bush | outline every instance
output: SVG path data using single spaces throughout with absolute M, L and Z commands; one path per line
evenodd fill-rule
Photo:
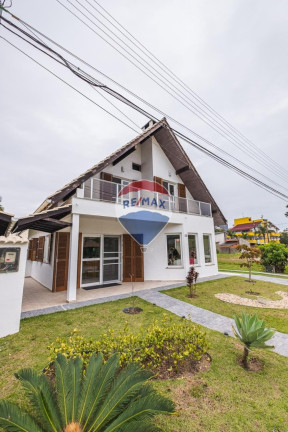
M 125 366 L 132 361 L 150 369 L 156 374 L 166 371 L 170 372 L 177 373 L 180 367 L 188 360 L 192 362 L 196 362 L 200 360 L 209 347 L 204 332 L 201 331 L 199 326 L 195 326 L 192 322 L 186 319 L 175 323 L 164 314 L 164 318 L 159 322 L 155 320 L 150 328 L 143 328 L 136 335 L 129 331 L 127 322 L 124 329 L 117 333 L 112 329 L 108 330 L 99 340 L 87 339 L 79 335 L 74 331 L 72 335 L 66 339 L 61 338 L 57 338 L 55 343 L 49 346 L 50 354 L 50 361 L 53 362 L 58 354 L 62 353 L 68 358 L 76 358 L 79 354 L 85 363 L 87 363 L 93 352 L 98 353 L 102 352 L 105 360 L 111 357 L 114 353 L 118 353 L 121 367 Z
M 274 266 L 276 273 L 282 273 L 285 271 L 285 267 L 288 263 L 288 248 L 283 244 L 269 243 L 264 245 L 258 246 L 262 253 L 261 260 L 261 264 L 265 266 L 265 267 Z

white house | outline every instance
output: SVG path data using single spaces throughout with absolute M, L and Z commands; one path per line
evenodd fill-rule
M 194 263 L 201 277 L 214 275 L 218 272 L 215 246 L 214 225 L 224 225 L 226 221 L 222 213 L 164 118 L 157 123 L 150 121 L 143 129 L 143 133 L 46 199 L 33 215 L 19 219 L 13 231 L 18 232 L 28 229 L 30 238 L 26 274 L 53 291 L 67 290 L 67 301 L 76 300 L 77 288 L 90 288 L 120 283 L 133 279 L 139 282 L 146 280 L 184 280 L 191 263 L 191 251 L 196 254 Z M 123 203 L 119 193 L 123 187 L 132 181 L 144 179 L 157 182 L 169 191 L 167 202 L 170 221 L 145 250 L 128 234 L 118 220 L 119 211 Z M 171 257 L 171 250 L 175 251 Z

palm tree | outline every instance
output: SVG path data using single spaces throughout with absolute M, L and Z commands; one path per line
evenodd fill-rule
M 227 230 L 226 234 L 232 239 L 232 238 L 236 238 L 237 237 L 235 232 L 231 230 Z
M 28 413 L 11 402 L 0 400 L 0 426 L 4 431 L 17 432 L 22 431 L 39 432 L 151 432 L 159 430 L 151 420 L 157 413 L 172 413 L 174 409 L 173 402 L 156 393 L 151 384 L 147 384 L 147 380 L 151 377 L 151 372 L 141 369 L 138 365 L 131 363 L 119 372 L 119 357 L 115 354 L 105 364 L 102 354 L 92 355 L 86 370 L 83 369 L 83 360 L 79 357 L 67 360 L 64 356 L 59 354 L 55 361 L 55 380 L 50 381 L 47 376 L 42 374 L 38 375 L 34 369 L 23 369 L 16 375 L 28 392 L 28 397 L 31 403 L 31 408 Z
M 265 244 L 265 242 L 267 231 L 267 227 L 266 227 L 263 225 L 259 225 L 257 228 L 256 235 L 260 236 L 258 237 L 263 237 L 264 241 Z

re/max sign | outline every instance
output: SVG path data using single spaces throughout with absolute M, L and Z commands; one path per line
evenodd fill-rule
M 156 198 L 151 199 L 151 201 L 149 197 L 144 198 L 142 197 L 138 198 L 140 199 L 134 198 L 129 199 L 131 200 L 123 200 L 123 208 L 127 208 L 137 206 L 148 206 L 157 208 L 161 209 L 166 209 L 165 205 L 166 201 L 159 199 L 158 202 Z

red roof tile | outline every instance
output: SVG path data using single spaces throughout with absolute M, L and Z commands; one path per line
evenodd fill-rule
M 239 232 L 244 231 L 248 231 L 253 229 L 258 226 L 261 222 L 250 222 L 252 223 L 240 224 L 235 226 L 230 229 L 230 231 Z

